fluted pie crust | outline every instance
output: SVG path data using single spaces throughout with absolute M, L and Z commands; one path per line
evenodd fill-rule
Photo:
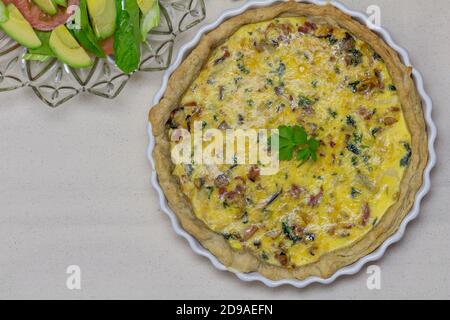
M 424 171 L 428 160 L 427 135 L 421 101 L 411 76 L 412 68 L 403 64 L 396 51 L 387 45 L 382 39 L 359 22 L 331 5 L 320 6 L 293 2 L 288 2 L 267 7 L 249 10 L 242 14 L 228 20 L 202 38 L 198 45 L 171 76 L 165 93 L 160 103 L 151 109 L 149 116 L 156 142 L 153 154 L 159 182 L 170 207 L 177 216 L 183 228 L 193 236 L 223 264 L 232 270 L 243 272 L 258 272 L 271 280 L 290 279 L 304 279 L 310 276 L 328 278 L 341 268 L 350 264 L 372 252 L 398 229 L 402 221 L 413 205 L 416 193 L 422 185 Z M 412 156 L 401 183 L 398 201 L 388 209 L 381 221 L 362 238 L 349 246 L 324 254 L 318 261 L 296 268 L 288 268 L 272 265 L 259 259 L 249 252 L 233 250 L 223 236 L 212 231 L 194 215 L 189 201 L 182 192 L 179 180 L 172 173 L 169 137 L 165 125 L 172 111 L 178 107 L 181 97 L 197 77 L 212 51 L 222 44 L 242 26 L 280 17 L 294 17 L 292 16 L 321 17 L 327 19 L 349 31 L 356 37 L 370 45 L 384 60 L 397 89 L 406 122 L 410 132 Z

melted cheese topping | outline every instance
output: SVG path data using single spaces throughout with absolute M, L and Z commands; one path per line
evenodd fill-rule
M 177 128 L 192 128 L 193 121 L 203 121 L 204 128 L 276 128 L 281 125 L 300 125 L 320 142 L 317 162 L 310 160 L 302 164 L 296 160 L 281 162 L 279 173 L 269 176 L 259 176 L 257 167 L 248 165 L 208 167 L 196 164 L 175 166 L 174 173 L 180 179 L 183 192 L 191 202 L 194 213 L 212 230 L 223 235 L 235 250 L 247 250 L 268 263 L 289 268 L 301 266 L 318 260 L 323 254 L 349 245 L 360 239 L 378 223 L 391 205 L 397 200 L 400 183 L 411 156 L 410 137 L 402 112 L 398 94 L 383 60 L 371 47 L 341 28 L 318 20 L 300 18 L 282 18 L 242 27 L 225 43 L 214 51 L 201 72 L 182 99 L 180 108 L 175 111 L 167 125 L 170 134 Z

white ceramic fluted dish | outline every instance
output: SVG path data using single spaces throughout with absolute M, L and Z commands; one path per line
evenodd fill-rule
M 148 157 L 152 166 L 151 183 L 158 193 L 161 208 L 169 217 L 176 233 L 186 239 L 194 252 L 209 259 L 214 266 L 219 270 L 232 272 L 240 279 L 244 281 L 259 281 L 270 287 L 275 287 L 283 285 L 291 285 L 298 288 L 302 288 L 314 283 L 330 284 L 340 276 L 357 274 L 365 264 L 378 260 L 382 257 L 389 246 L 399 241 L 403 236 L 407 225 L 418 216 L 421 202 L 430 189 L 430 173 L 436 162 L 436 156 L 434 145 L 437 134 L 437 130 L 432 118 L 432 101 L 425 91 L 421 74 L 413 68 L 413 77 L 419 93 L 422 99 L 424 114 L 427 126 L 428 138 L 429 161 L 424 172 L 424 183 L 416 195 L 413 207 L 401 224 L 397 232 L 386 240 L 375 251 L 352 264 L 341 268 L 330 277 L 325 279 L 318 277 L 310 277 L 303 280 L 290 279 L 275 281 L 268 279 L 257 272 L 247 273 L 241 273 L 226 267 L 194 238 L 181 227 L 175 214 L 168 206 L 165 196 L 159 184 L 152 154 L 155 143 L 150 123 L 148 127 L 149 140 Z M 231 17 L 238 15 L 249 9 L 254 8 L 268 6 L 281 1 L 277 0 L 249 0 L 241 7 L 225 11 L 214 23 L 202 27 L 193 39 L 181 48 L 175 61 L 164 74 L 162 86 L 153 99 L 153 105 L 158 104 L 167 88 L 169 78 L 191 51 L 199 42 L 202 36 L 212 30 Z M 303 0 L 302 2 L 324 5 L 330 3 L 363 24 L 379 35 L 387 44 L 397 51 L 404 65 L 411 65 L 409 57 L 406 50 L 396 44 L 392 39 L 387 30 L 370 22 L 367 16 L 363 13 L 351 10 L 342 4 L 336 1 L 312 0 Z

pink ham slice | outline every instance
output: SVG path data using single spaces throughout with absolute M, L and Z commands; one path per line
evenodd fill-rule
M 29 21 L 33 28 L 43 31 L 48 31 L 52 30 L 61 24 L 65 24 L 73 13 L 68 13 L 66 8 L 62 7 L 58 7 L 58 14 L 51 16 L 46 14 L 36 5 L 29 0 L 2 0 L 6 4 L 13 3 L 23 15 L 27 21 Z M 68 0 L 68 8 L 73 5 L 79 6 L 79 0 Z

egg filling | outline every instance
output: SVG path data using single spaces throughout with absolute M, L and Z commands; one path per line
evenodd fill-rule
M 295 17 L 277 19 L 243 26 L 223 44 L 214 50 L 198 76 L 184 95 L 179 108 L 173 112 L 167 126 L 169 135 L 181 128 L 192 130 L 194 121 L 201 121 L 205 129 L 272 128 L 297 125 L 303 127 L 309 136 L 320 142 L 317 151 L 317 159 L 281 161 L 277 174 L 262 176 L 258 165 L 220 165 L 213 167 L 195 163 L 174 165 L 173 174 L 179 178 L 182 190 L 191 203 L 194 214 L 212 230 L 222 235 L 234 250 L 246 250 L 267 263 L 292 269 L 316 261 L 324 254 L 348 246 L 357 241 L 374 228 L 398 197 L 400 184 L 411 157 L 411 137 L 406 124 L 397 90 L 382 58 L 367 44 L 340 27 L 317 18 Z

